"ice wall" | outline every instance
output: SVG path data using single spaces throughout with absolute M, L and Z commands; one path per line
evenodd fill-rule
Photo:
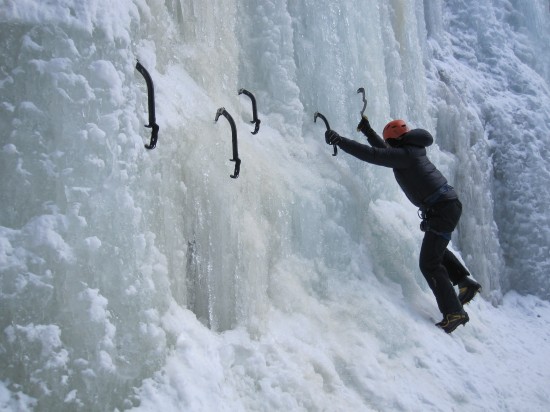
M 458 156 L 460 166 L 456 168 L 457 182 L 463 190 L 468 209 L 461 224 L 460 244 L 467 262 L 479 272 L 487 273 L 492 289 L 499 283 L 505 290 L 512 289 L 549 298 L 549 286 L 547 274 L 550 262 L 550 215 L 544 211 L 550 199 L 548 187 L 548 146 L 550 131 L 550 91 L 548 86 L 550 61 L 550 24 L 548 3 L 543 1 L 482 1 L 465 7 L 464 2 L 452 2 L 444 6 L 440 3 L 426 1 L 426 8 L 434 18 L 428 19 L 429 45 L 438 79 L 432 92 L 440 146 Z M 481 250 L 486 259 L 477 259 L 473 256 Z
M 355 311 L 367 294 L 359 287 L 386 285 L 401 292 L 409 304 L 431 299 L 416 264 L 420 238 L 415 210 L 400 193 L 390 171 L 368 166 L 342 153 L 335 159 L 323 141 L 324 125 L 312 123 L 315 110 L 326 115 L 335 131 L 362 140 L 355 130 L 362 104 L 356 88 L 365 86 L 369 102 L 367 113 L 378 131 L 390 118 L 401 117 L 434 133 L 437 145 L 429 153 L 460 193 L 466 210 L 453 242 L 493 302 L 498 303 L 502 290 L 513 288 L 547 297 L 548 233 L 547 143 L 548 137 L 548 11 L 543 2 L 484 1 L 467 8 L 463 2 L 421 1 L 334 2 L 326 1 L 241 0 L 214 2 L 185 0 L 40 2 L 7 0 L 0 5 L 0 131 L 0 269 L 1 273 L 0 360 L 2 401 L 44 410 L 128 408 L 140 404 L 134 389 L 162 368 L 171 349 L 193 344 L 181 339 L 183 329 L 208 347 L 201 324 L 216 332 L 244 329 L 254 339 L 265 333 L 267 316 L 277 310 L 289 316 L 281 323 L 331 316 L 324 305 L 340 293 L 339 321 L 353 329 L 375 328 L 370 322 L 355 324 Z M 134 68 L 137 58 L 150 72 L 155 83 L 159 140 L 156 150 L 144 150 L 149 136 L 145 82 Z M 242 166 L 240 179 L 232 180 L 230 128 L 224 118 L 214 123 L 215 111 L 223 105 L 237 121 Z M 262 124 L 260 134 L 251 136 L 249 100 L 236 94 L 241 86 L 256 93 Z M 398 345 L 385 328 L 371 332 L 392 347 Z M 344 294 L 341 283 L 358 284 L 357 296 Z

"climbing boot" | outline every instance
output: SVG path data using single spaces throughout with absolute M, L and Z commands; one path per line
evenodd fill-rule
M 469 277 L 465 277 L 462 281 L 458 283 L 459 291 L 458 299 L 462 305 L 468 304 L 481 289 L 481 285 Z
M 445 315 L 442 321 L 435 324 L 449 334 L 453 332 L 459 325 L 465 325 L 469 321 L 469 317 L 467 313 L 463 309 L 462 311 Z

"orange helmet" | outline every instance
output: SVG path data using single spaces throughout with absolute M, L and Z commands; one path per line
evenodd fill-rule
M 383 136 L 384 140 L 391 139 L 395 139 L 400 137 L 404 134 L 410 131 L 409 127 L 407 125 L 404 120 L 399 119 L 391 121 L 384 127 L 383 132 Z

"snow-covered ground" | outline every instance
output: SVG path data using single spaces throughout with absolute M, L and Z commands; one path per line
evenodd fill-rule
M 545 411 L 549 404 L 550 361 L 547 353 L 550 340 L 550 304 L 535 298 L 524 298 L 512 292 L 506 295 L 502 305 L 496 308 L 481 299 L 467 308 L 472 318 L 471 322 L 448 336 L 435 329 L 427 311 L 412 310 L 396 300 L 387 303 L 364 288 L 360 281 L 355 281 L 338 291 L 348 297 L 334 296 L 310 306 L 307 313 L 273 310 L 266 319 L 266 332 L 254 337 L 240 327 L 214 336 L 199 326 L 194 318 L 186 313 L 177 314 L 169 321 L 178 328 L 180 337 L 164 368 L 151 379 L 146 380 L 139 391 L 141 406 L 136 410 L 151 411 L 207 410 L 248 411 L 325 411 Z
M 0 389 L 0 411 L 50 410 L 335 411 L 450 411 L 541 411 L 550 408 L 549 295 L 550 203 L 548 145 L 550 137 L 550 12 L 546 1 L 482 0 L 466 6 L 461 1 L 420 1 L 230 0 L 215 2 L 184 0 L 66 0 L 62 1 L 0 0 Z M 467 308 L 471 321 L 448 336 L 432 325 L 441 317 L 417 264 L 421 239 L 416 212 L 398 188 L 390 171 L 365 164 L 341 152 L 334 158 L 324 142 L 324 124 L 312 122 L 315 110 L 324 114 L 338 133 L 363 141 L 355 129 L 362 104 L 356 88 L 366 87 L 368 102 L 367 113 L 377 131 L 391 118 L 400 117 L 433 133 L 437 141 L 428 154 L 457 189 L 465 210 L 451 245 L 485 289 Z M 145 150 L 149 137 L 145 80 L 134 68 L 138 58 L 154 79 L 159 140 L 155 150 Z M 237 122 L 241 176 L 233 180 L 231 133 L 226 119 L 213 120 L 219 107 L 225 107 Z M 236 93 L 242 86 L 255 94 L 262 124 L 254 136 L 250 100 Z

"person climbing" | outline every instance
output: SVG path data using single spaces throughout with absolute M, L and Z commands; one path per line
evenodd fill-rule
M 457 225 L 462 212 L 462 205 L 454 189 L 442 174 L 427 157 L 426 148 L 433 143 L 433 138 L 428 131 L 421 129 L 410 130 L 404 120 L 393 120 L 383 128 L 383 140 L 372 128 L 367 117 L 364 114 L 356 129 L 366 136 L 370 145 L 365 145 L 341 136 L 333 130 L 326 130 L 325 139 L 327 144 L 334 145 L 361 160 L 377 165 L 392 168 L 397 182 L 407 197 L 419 210 L 422 221 L 420 227 L 424 234 L 419 259 L 419 267 L 434 295 L 439 309 L 443 316 L 443 320 L 435 324 L 447 333 L 451 333 L 460 325 L 464 325 L 470 320 L 463 306 L 471 301 L 481 288 L 480 284 L 470 278 L 470 273 L 447 247 L 451 239 L 451 234 Z M 459 292 L 458 297 L 453 286 L 458 284 Z

